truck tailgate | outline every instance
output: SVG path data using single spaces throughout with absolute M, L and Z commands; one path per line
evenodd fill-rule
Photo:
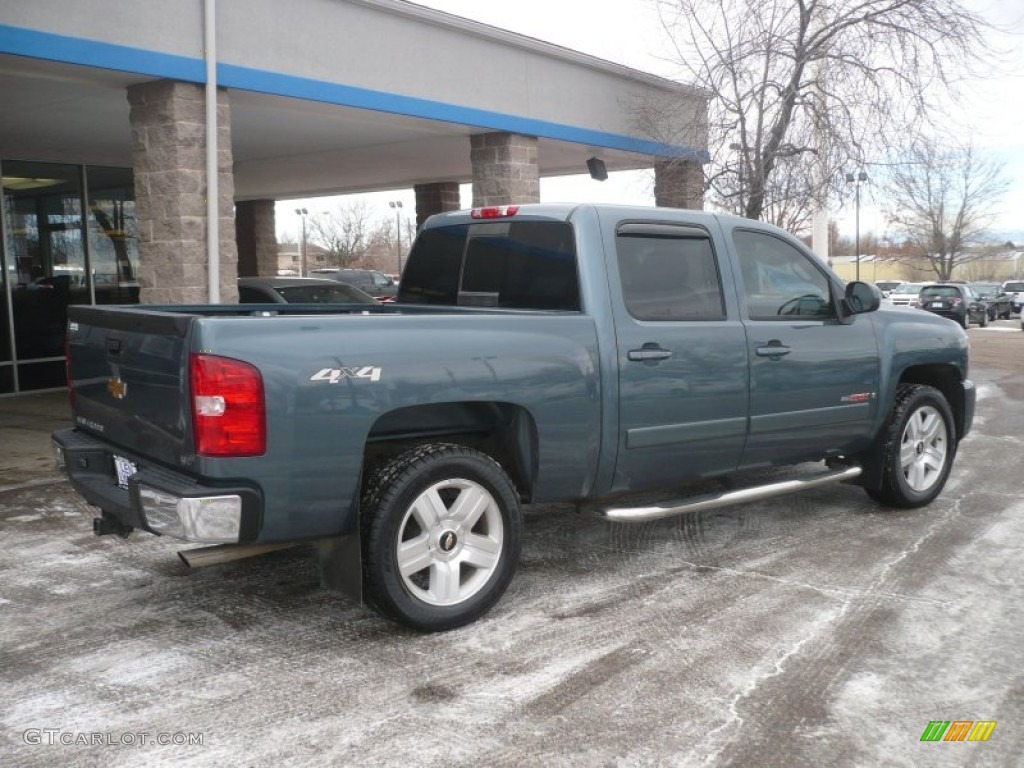
M 193 315 L 145 310 L 135 306 L 130 309 L 69 306 L 68 347 L 69 373 L 75 426 L 124 449 L 129 454 L 138 454 L 174 466 L 189 462 L 193 453 L 189 433 L 189 418 L 186 401 L 188 341 Z

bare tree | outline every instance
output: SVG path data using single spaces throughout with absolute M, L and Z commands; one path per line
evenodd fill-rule
M 956 0 L 654 0 L 682 70 L 680 77 L 712 93 L 707 130 L 713 162 L 707 170 L 710 199 L 749 218 L 769 217 L 774 221 L 801 221 L 832 194 L 842 197 L 846 194 L 838 182 L 842 169 L 864 165 L 873 147 L 889 146 L 935 112 L 939 101 L 955 93 L 958 82 L 982 59 L 982 34 L 991 27 Z M 640 115 L 637 120 L 648 129 L 665 115 Z M 660 138 L 670 139 L 673 128 L 666 126 Z
M 356 200 L 338 206 L 334 212 L 324 212 L 309 217 L 309 242 L 319 245 L 328 251 L 328 261 L 332 266 L 345 267 L 352 265 L 364 257 L 371 243 L 371 238 L 378 225 L 371 215 L 370 204 L 365 200 Z
M 1004 175 L 1002 163 L 979 156 L 970 144 L 948 148 L 937 146 L 935 142 L 922 140 L 916 143 L 889 172 L 887 218 L 907 247 L 909 259 L 928 264 L 939 280 L 950 280 L 956 267 L 987 255 L 983 248 L 969 252 L 968 247 L 982 242 L 997 214 L 996 205 L 1008 188 L 1010 180 Z

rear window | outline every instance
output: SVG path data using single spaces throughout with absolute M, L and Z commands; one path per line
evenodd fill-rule
M 288 303 L 377 303 L 374 299 L 366 294 L 343 283 L 334 286 L 328 285 L 279 287 L 275 289 Z
M 1024 292 L 1024 282 L 1008 282 L 1004 284 L 1004 290 L 1008 292 Z
M 920 296 L 930 298 L 960 298 L 961 294 L 959 288 L 951 286 L 934 286 L 922 289 Z
M 424 230 L 415 242 L 399 286 L 398 301 L 408 303 L 548 310 L 579 311 L 580 303 L 574 239 L 571 226 L 567 222 L 547 221 L 498 221 L 455 225 Z

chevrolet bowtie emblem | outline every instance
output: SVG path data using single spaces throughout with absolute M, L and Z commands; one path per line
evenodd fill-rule
M 114 376 L 116 377 L 109 378 L 107 384 L 107 390 L 114 398 L 119 400 L 124 398 L 126 396 L 127 388 L 127 383 L 121 380 L 119 376 Z

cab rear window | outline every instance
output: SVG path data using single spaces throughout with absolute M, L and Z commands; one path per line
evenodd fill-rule
M 403 274 L 397 298 L 399 302 L 436 305 L 492 307 L 516 309 L 579 311 L 580 305 L 575 243 L 572 228 L 568 223 L 557 221 L 486 221 L 434 228 L 423 231 L 416 241 Z

